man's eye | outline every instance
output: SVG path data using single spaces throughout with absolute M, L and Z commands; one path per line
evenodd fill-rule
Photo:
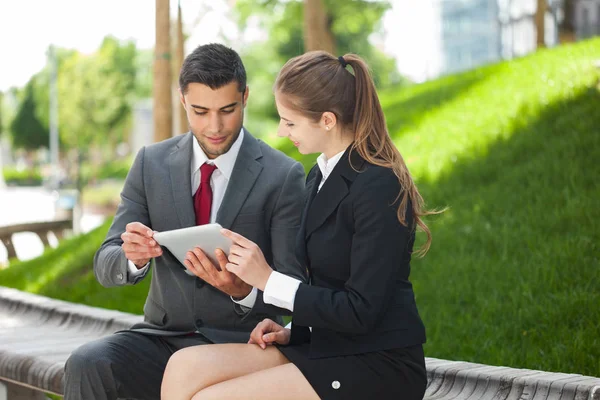
M 201 115 L 205 115 L 208 113 L 204 112 L 199 112 L 195 111 L 193 112 L 197 115 L 203 116 Z
M 234 109 L 229 109 L 231 110 L 222 110 L 223 113 L 230 114 L 234 112 Z

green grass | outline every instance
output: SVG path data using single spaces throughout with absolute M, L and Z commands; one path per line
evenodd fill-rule
M 99 285 L 93 274 L 93 256 L 105 237 L 111 220 L 106 223 L 85 235 L 78 236 L 62 241 L 58 247 L 47 249 L 42 256 L 35 259 L 22 262 L 12 261 L 9 267 L 0 271 L 0 284 L 38 294 L 64 300 L 139 314 L 143 312 L 143 303 L 148 292 L 150 279 L 146 279 L 138 285 L 106 289 Z
M 412 274 L 418 305 L 427 328 L 426 356 L 483 363 L 600 376 L 600 289 L 600 244 L 600 185 L 600 93 L 597 86 L 600 75 L 591 62 L 600 58 L 600 38 L 537 53 L 519 60 L 493 65 L 400 90 L 388 89 L 380 93 L 391 133 L 430 207 L 450 207 L 443 215 L 427 219 L 435 238 L 428 256 L 414 261 Z M 0 273 L 0 284 L 73 301 L 140 313 L 148 288 L 148 280 L 135 287 L 105 289 L 95 282 L 91 269 L 92 257 L 107 229 L 107 224 L 83 238 L 75 238 L 35 260 L 17 263 Z M 309 167 L 316 156 L 301 156 L 286 140 L 271 141 Z

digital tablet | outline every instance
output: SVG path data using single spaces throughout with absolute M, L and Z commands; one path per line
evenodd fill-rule
M 220 248 L 228 257 L 232 241 L 221 234 L 222 228 L 220 224 L 215 223 L 161 232 L 155 232 L 153 236 L 157 243 L 167 248 L 178 260 L 181 264 L 185 266 L 184 261 L 186 258 L 186 253 L 196 247 L 199 247 L 213 263 L 217 269 L 221 269 L 215 255 L 215 251 Z M 186 269 L 186 272 L 191 275 L 193 274 Z

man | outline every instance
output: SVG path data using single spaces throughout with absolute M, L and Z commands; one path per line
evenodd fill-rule
M 198 248 L 183 265 L 153 240 L 153 231 L 164 231 L 215 222 L 247 237 L 258 245 L 271 265 L 280 272 L 306 280 L 305 275 L 294 257 L 294 247 L 304 196 L 304 171 L 300 164 L 256 139 L 242 127 L 244 110 L 248 96 L 245 70 L 238 53 L 221 45 L 211 44 L 199 47 L 184 60 L 179 79 L 181 102 L 186 110 L 191 132 L 151 145 L 140 150 L 126 179 L 116 216 L 104 242 L 94 258 L 94 271 L 99 282 L 107 287 L 135 284 L 144 278 L 152 267 L 151 286 L 144 308 L 144 322 L 132 328 L 84 345 L 73 353 L 66 364 L 65 400 L 114 399 L 120 398 L 159 399 L 163 371 L 170 356 L 180 348 L 201 344 L 248 341 L 250 332 L 260 320 L 277 311 L 262 302 L 262 295 L 223 268 L 213 265 Z M 222 267 L 228 262 L 222 253 L 218 258 Z

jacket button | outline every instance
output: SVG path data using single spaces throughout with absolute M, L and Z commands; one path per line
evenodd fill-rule
M 196 281 L 196 286 L 197 288 L 201 288 L 205 285 L 205 281 L 199 278 L 197 278 Z
M 119 280 L 119 281 L 123 280 L 123 274 L 119 273 L 116 275 L 117 280 Z
M 202 319 L 198 318 L 195 322 L 196 329 L 197 328 L 199 328 L 204 326 L 204 323 Z
M 336 380 L 337 381 L 333 381 L 332 384 L 333 389 L 337 389 L 336 390 L 340 388 L 341 386 L 340 382 Z

